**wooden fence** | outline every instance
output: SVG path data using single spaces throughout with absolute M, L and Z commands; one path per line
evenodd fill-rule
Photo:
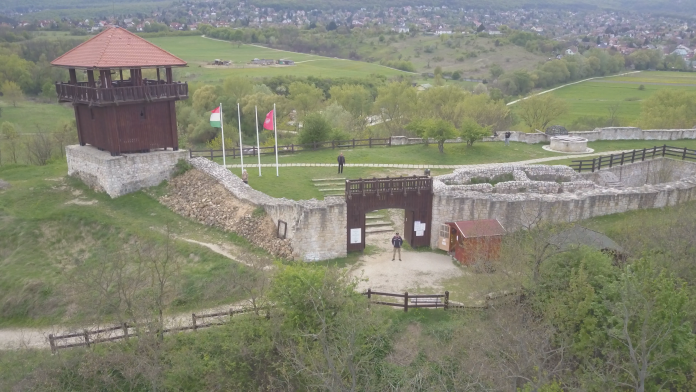
M 620 166 L 626 164 L 653 159 L 657 157 L 667 157 L 680 158 L 683 160 L 696 160 L 696 150 L 691 150 L 687 148 L 673 147 L 665 145 L 651 148 L 637 149 L 632 151 L 602 156 L 593 159 L 579 160 L 573 160 L 570 167 L 578 172 L 589 171 L 594 172 L 606 168 L 610 168 L 614 166 Z
M 371 304 L 383 305 L 403 308 L 404 312 L 408 312 L 409 308 L 442 308 L 447 310 L 449 306 L 449 292 L 447 291 L 443 294 L 427 294 L 411 295 L 407 292 L 401 294 L 393 293 L 377 292 L 369 289 L 363 294 L 367 296 Z M 374 296 L 383 296 L 395 298 L 401 298 L 404 300 L 397 302 L 374 300 L 372 297 Z
M 303 151 L 314 151 L 324 149 L 333 149 L 365 147 L 370 148 L 380 146 L 391 146 L 391 138 L 369 138 L 367 139 L 361 139 L 339 140 L 306 144 L 294 144 L 278 146 L 278 154 L 291 154 Z M 225 149 L 225 156 L 235 158 L 240 157 L 241 152 L 245 156 L 256 156 L 260 151 L 260 155 L 275 155 L 275 146 L 255 148 L 257 147 L 245 147 L 241 149 L 237 146 Z M 189 150 L 191 158 L 198 156 L 211 159 L 223 157 L 222 150 L 206 149 L 208 150 Z
M 137 325 L 126 323 L 100 329 L 88 330 L 62 335 L 49 334 L 49 342 L 52 352 L 54 353 L 61 349 L 76 347 L 89 347 L 94 344 L 120 340 L 129 338 L 138 335 Z M 238 310 L 234 310 L 230 309 L 229 311 L 199 315 L 192 313 L 192 325 L 177 327 L 167 328 L 160 331 L 155 331 L 159 334 L 171 333 L 191 330 L 196 331 L 199 329 L 225 324 L 222 322 L 206 322 L 204 321 L 211 318 L 228 317 L 232 318 L 236 314 L 241 314 L 252 313 L 253 311 L 248 309 Z M 71 341 L 71 342 L 60 344 L 62 342 Z

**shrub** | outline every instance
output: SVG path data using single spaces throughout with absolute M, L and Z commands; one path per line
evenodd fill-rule
M 175 177 L 179 176 L 183 174 L 192 169 L 193 169 L 193 167 L 187 160 L 183 159 L 179 159 L 175 166 L 175 169 L 173 175 Z
M 638 90 L 642 91 L 645 90 L 645 86 L 641 84 L 638 88 Z

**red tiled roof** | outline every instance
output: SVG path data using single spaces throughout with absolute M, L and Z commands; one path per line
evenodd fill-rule
M 499 236 L 503 235 L 507 232 L 500 223 L 494 219 L 489 220 L 482 220 L 464 221 L 452 222 L 459 232 L 466 238 L 486 237 L 493 236 Z
M 186 66 L 186 62 L 125 29 L 117 27 L 111 27 L 55 59 L 51 64 L 55 66 L 82 68 L 138 68 L 162 66 Z

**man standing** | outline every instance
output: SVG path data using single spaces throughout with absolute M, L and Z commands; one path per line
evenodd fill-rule
M 392 244 L 394 248 L 392 261 L 394 261 L 395 257 L 398 251 L 399 258 L 399 261 L 401 261 L 401 254 L 400 250 L 403 243 L 403 239 L 401 237 L 398 232 L 397 232 L 393 238 L 392 239 Z
M 511 134 L 511 132 L 510 131 L 506 131 L 504 135 L 505 137 L 505 145 L 508 146 L 509 146 L 509 141 Z
M 338 164 L 338 172 L 340 175 L 343 171 L 343 167 L 345 163 L 345 156 L 344 158 L 342 151 L 337 158 Z

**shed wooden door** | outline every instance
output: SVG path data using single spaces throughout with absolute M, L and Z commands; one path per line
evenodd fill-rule
M 446 224 L 440 225 L 438 243 L 438 248 L 447 252 L 451 251 L 450 250 L 450 226 Z
M 407 241 L 409 245 L 413 246 L 414 232 L 414 223 L 415 211 L 409 210 L 405 210 L 404 221 L 404 229 L 403 238 Z

